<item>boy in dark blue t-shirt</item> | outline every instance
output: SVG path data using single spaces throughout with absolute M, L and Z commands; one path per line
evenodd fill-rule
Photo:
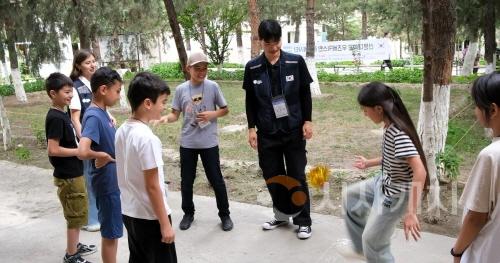
M 118 187 L 116 171 L 114 142 L 116 129 L 106 110 L 107 107 L 115 104 L 120 98 L 120 93 L 122 82 L 121 78 L 117 72 L 107 67 L 102 67 L 95 72 L 91 78 L 91 86 L 93 94 L 93 100 L 91 105 L 86 111 L 83 117 L 82 126 L 82 135 L 79 147 L 79 157 L 82 159 L 92 159 L 92 166 L 91 177 L 98 210 L 98 218 L 101 225 L 102 247 L 102 259 L 104 263 L 112 262 L 116 262 L 118 239 L 123 236 L 123 224 L 121 211 L 120 192 Z

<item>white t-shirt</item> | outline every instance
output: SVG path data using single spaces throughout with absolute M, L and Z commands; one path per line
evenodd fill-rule
M 166 190 L 164 182 L 164 178 L 162 154 L 162 145 L 160 140 L 147 125 L 139 121 L 132 120 L 128 120 L 120 126 L 115 135 L 115 149 L 118 183 L 121 194 L 121 200 L 122 214 L 136 218 L 151 220 L 158 220 L 146 190 L 145 180 L 143 171 L 158 167 L 158 182 L 163 193 L 163 201 L 168 214 L 172 212 L 168 206 L 166 198 Z
M 473 241 L 463 254 L 461 262 L 500 262 L 500 200 L 500 137 L 496 137 L 491 144 L 482 150 L 479 154 L 473 167 L 469 178 L 465 186 L 461 197 L 459 203 L 464 206 L 464 216 L 468 210 L 483 213 L 489 213 L 489 218 L 487 223 L 479 233 L 475 240 Z
M 77 91 L 75 87 L 73 87 L 73 96 L 70 103 L 69 108 L 73 110 L 81 110 L 81 104 L 79 96 Z M 79 78 L 89 90 L 92 93 L 90 82 L 89 80 L 82 76 L 79 77 Z

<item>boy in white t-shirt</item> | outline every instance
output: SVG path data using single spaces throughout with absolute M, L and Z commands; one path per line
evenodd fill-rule
M 456 241 L 450 252 L 454 258 L 454 262 L 500 262 L 500 221 L 500 72 L 495 72 L 482 76 L 475 80 L 471 90 L 471 94 L 476 106 L 475 115 L 480 125 L 492 129 L 493 133 L 492 143 L 483 149 L 479 154 L 473 167 L 459 202 L 464 208 L 463 222 Z
M 136 75 L 130 83 L 127 96 L 132 109 L 132 116 L 117 130 L 115 142 L 116 150 L 116 160 L 118 183 L 121 193 L 121 204 L 124 224 L 127 230 L 130 255 L 129 262 L 160 262 L 164 263 L 177 262 L 174 240 L 175 236 L 170 217 L 171 210 L 167 205 L 162 156 L 162 145 L 160 140 L 146 124 L 153 120 L 159 120 L 164 109 L 170 90 L 166 83 L 151 73 L 144 72 Z

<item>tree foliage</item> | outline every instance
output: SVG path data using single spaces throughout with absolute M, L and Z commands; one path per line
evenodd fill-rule
M 233 0 L 227 1 L 218 0 L 216 1 L 211 1 L 211 4 L 201 6 L 194 2 L 188 3 L 180 13 L 178 18 L 185 31 L 202 45 L 206 45 L 207 54 L 212 62 L 217 65 L 222 65 L 228 54 L 231 35 L 245 18 L 247 14 L 245 2 Z M 202 42 L 202 36 L 203 33 L 208 37 L 208 43 Z

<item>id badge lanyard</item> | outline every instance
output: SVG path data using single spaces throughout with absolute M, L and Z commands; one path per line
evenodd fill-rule
M 270 89 L 269 90 L 275 115 L 277 119 L 289 116 L 288 105 L 287 107 L 286 99 L 284 95 L 284 87 L 282 84 L 282 78 L 281 63 L 279 60 L 278 63 L 280 63 L 279 70 L 279 78 L 281 90 L 281 95 L 276 95 L 278 96 L 273 97 L 272 90 L 272 85 L 270 76 L 267 67 L 267 63 L 266 66 L 266 73 L 268 80 Z

